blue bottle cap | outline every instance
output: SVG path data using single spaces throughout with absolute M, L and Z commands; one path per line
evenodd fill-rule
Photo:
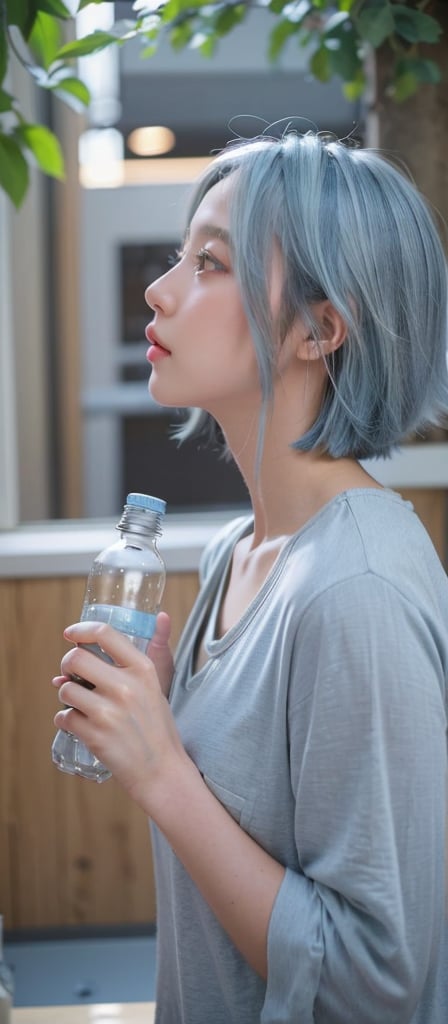
M 151 511 L 161 514 L 164 514 L 166 509 L 166 503 L 163 499 L 139 493 L 131 493 L 127 495 L 126 504 L 132 505 Z

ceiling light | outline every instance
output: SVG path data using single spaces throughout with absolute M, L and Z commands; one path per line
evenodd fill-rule
M 131 132 L 127 139 L 127 146 L 135 155 L 145 157 L 154 156 L 170 152 L 174 147 L 176 142 L 176 138 L 172 130 L 164 126 L 144 126 L 136 129 Z

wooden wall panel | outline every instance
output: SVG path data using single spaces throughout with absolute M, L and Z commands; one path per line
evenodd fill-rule
M 85 587 L 85 577 L 64 578 L 0 580 L 0 909 L 8 929 L 144 923 L 155 919 L 155 904 L 151 854 L 147 820 L 111 779 L 100 786 L 59 773 L 51 762 L 50 749 L 54 733 L 53 718 L 59 704 L 49 681 L 58 671 L 60 660 L 67 647 L 62 634 L 65 626 L 78 619 Z M 438 490 L 409 490 L 403 492 L 425 524 L 442 559 L 446 557 L 446 495 Z M 169 575 L 163 605 L 172 617 L 174 646 L 197 593 L 196 573 Z
M 113 779 L 99 785 L 59 773 L 50 760 L 50 749 L 54 733 L 53 718 L 59 704 L 49 681 L 59 670 L 60 658 L 68 647 L 62 635 L 64 626 L 78 619 L 85 585 L 85 578 L 60 578 L 56 579 L 0 580 L 0 909 L 8 929 L 77 925 L 130 924 L 155 920 L 154 886 L 147 818 L 127 799 Z M 197 591 L 197 574 L 174 574 L 168 581 L 163 605 L 172 617 L 175 644 Z
M 448 571 L 448 494 L 445 490 L 425 488 L 401 489 L 400 492 L 404 499 L 411 501 L 417 514 L 426 528 L 444 566 Z

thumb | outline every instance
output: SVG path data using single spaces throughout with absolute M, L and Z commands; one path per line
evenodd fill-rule
M 155 631 L 146 651 L 147 655 L 152 661 L 156 669 L 161 688 L 165 696 L 168 696 L 173 672 L 173 659 L 169 643 L 171 631 L 171 623 L 169 615 L 165 612 L 160 612 L 157 617 Z

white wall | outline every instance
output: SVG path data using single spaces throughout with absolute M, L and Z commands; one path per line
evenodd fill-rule
M 1 194 L 0 213 L 1 254 L 0 261 L 1 308 L 0 313 L 1 335 L 0 347 L 2 400 L 0 413 L 2 425 L 0 444 L 3 450 L 0 456 L 1 480 L 5 482 L 0 499 L 2 503 L 1 526 L 10 525 L 12 520 L 30 521 L 49 517 L 48 418 L 47 341 L 45 334 L 46 315 L 45 264 L 47 258 L 43 203 L 43 178 L 32 168 L 30 175 L 30 186 L 25 202 L 17 212 L 5 195 Z M 19 97 L 24 114 L 30 121 L 37 118 L 35 107 L 36 97 L 31 77 L 16 65 L 11 68 L 10 89 Z
M 15 379 L 13 356 L 11 303 L 10 258 L 10 230 L 8 201 L 6 197 L 0 190 L 0 373 L 0 528 L 13 527 L 18 520 L 18 488 L 16 432 Z

